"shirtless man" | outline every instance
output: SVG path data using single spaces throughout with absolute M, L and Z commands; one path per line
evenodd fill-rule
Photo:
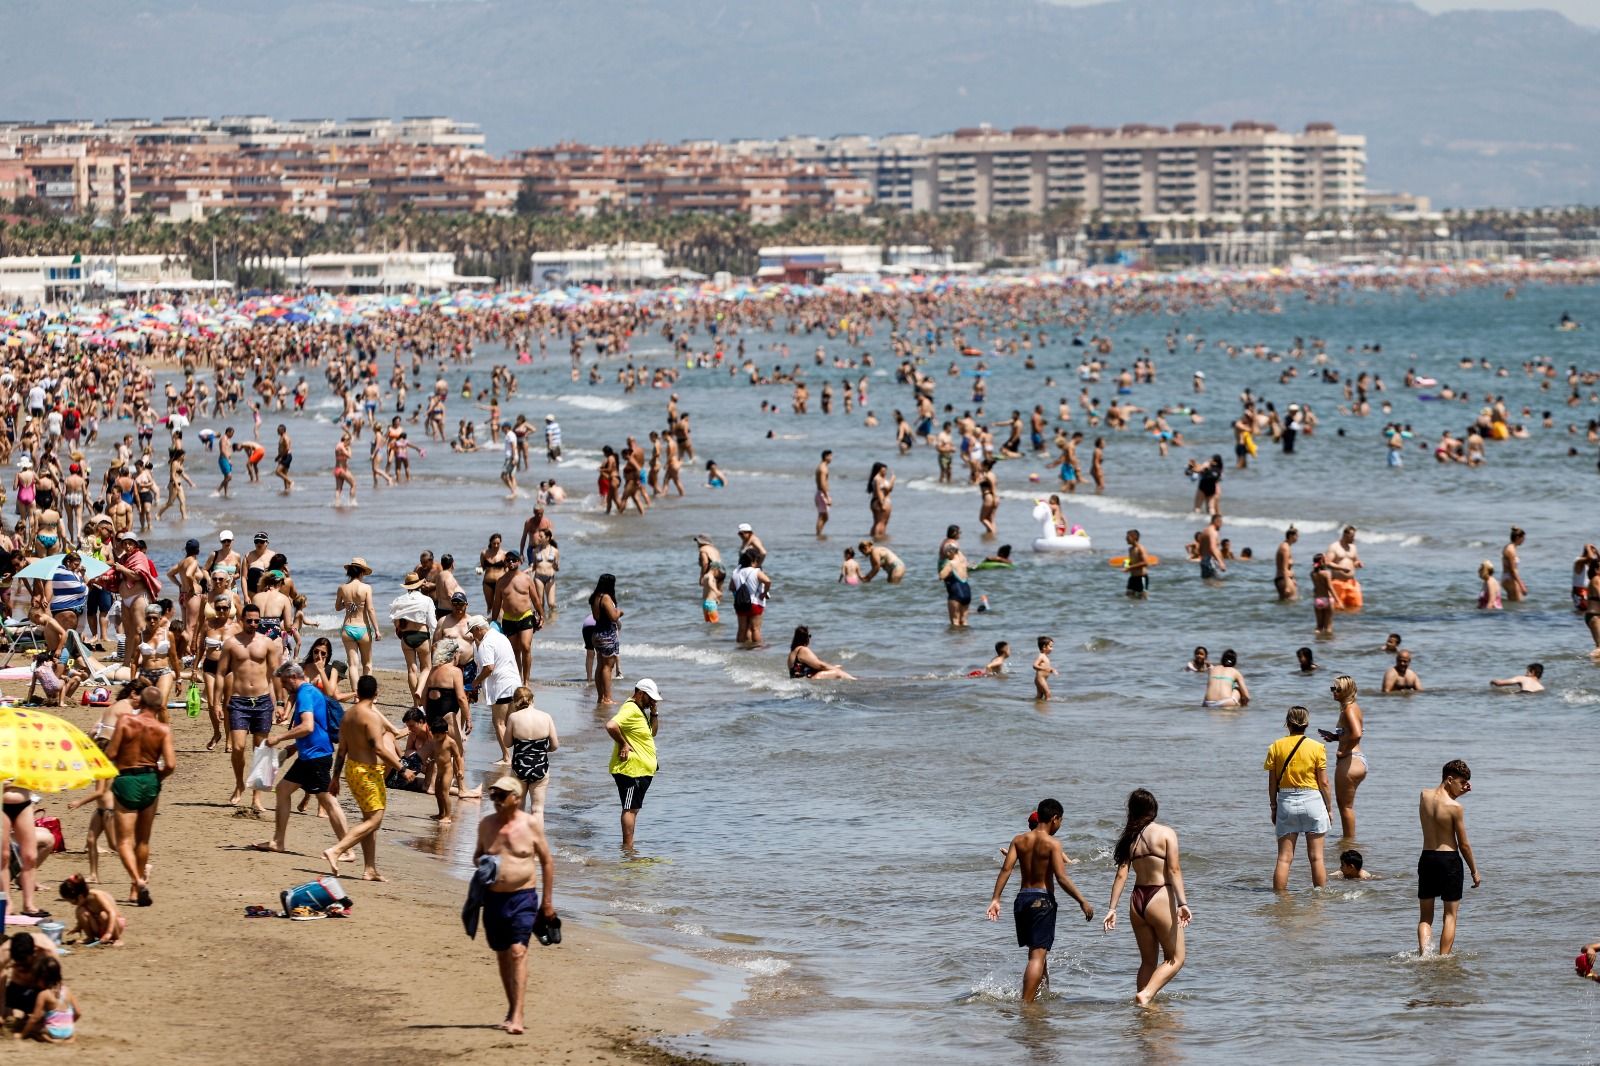
M 222 478 L 218 490 L 218 494 L 225 498 L 229 497 L 233 467 L 232 457 L 238 446 L 235 440 L 235 428 L 230 426 L 226 428 L 223 434 L 217 441 L 218 449 L 218 463 Z
M 1298 540 L 1298 531 L 1292 524 L 1285 532 L 1284 539 L 1277 549 L 1275 559 L 1275 577 L 1274 582 L 1280 601 L 1289 601 L 1297 598 L 1298 592 L 1294 574 L 1293 546 Z
M 520 807 L 524 789 L 521 780 L 506 774 L 488 786 L 495 811 L 480 822 L 473 860 L 475 866 L 484 856 L 493 855 L 499 860 L 494 881 L 482 892 L 482 918 L 487 944 L 495 952 L 509 1011 L 499 1027 L 514 1035 L 524 1032 L 524 1001 L 527 972 L 526 949 L 531 936 L 538 934 L 542 942 L 560 943 L 559 921 L 552 903 L 554 863 L 540 824 Z M 541 877 L 545 896 L 541 904 L 536 884 Z
M 814 472 L 816 489 L 814 499 L 817 512 L 816 529 L 816 536 L 820 539 L 823 535 L 824 528 L 829 518 L 829 509 L 832 503 L 829 487 L 829 476 L 832 450 L 824 450 L 821 454 L 821 459 Z
M 1527 596 L 1527 587 L 1520 574 L 1520 562 L 1518 550 L 1525 541 L 1525 531 L 1518 527 L 1511 527 L 1507 545 L 1502 550 L 1502 583 L 1505 599 L 1513 602 L 1525 600 Z
M 1023 978 L 1022 1002 L 1034 1002 L 1041 985 L 1048 980 L 1047 959 L 1054 942 L 1057 905 L 1050 884 L 1052 878 L 1080 907 L 1087 921 L 1093 921 L 1094 909 L 1067 875 L 1065 854 L 1055 836 L 1061 826 L 1064 812 L 1061 804 L 1052 797 L 1038 803 L 1038 827 L 1014 837 L 1009 846 L 987 910 L 987 919 L 997 921 L 1001 908 L 1001 896 L 1014 867 L 1021 863 L 1021 883 L 1013 908 L 1018 945 L 1029 950 Z
M 1436 897 L 1444 900 L 1444 917 L 1439 946 L 1439 955 L 1448 955 L 1453 951 L 1459 906 L 1463 893 L 1463 860 L 1472 877 L 1473 888 L 1479 887 L 1482 881 L 1465 829 L 1463 808 L 1457 799 L 1471 790 L 1469 768 L 1463 760 L 1452 760 L 1443 767 L 1441 785 L 1420 793 L 1419 810 L 1423 841 L 1423 848 L 1418 864 L 1420 914 L 1417 930 L 1419 956 L 1426 955 L 1431 945 Z
M 534 633 L 543 626 L 543 617 L 538 605 L 539 594 L 530 573 L 520 567 L 520 558 L 512 551 L 505 554 L 508 567 L 495 587 L 489 607 L 491 617 L 498 615 L 501 631 L 511 643 L 523 684 L 527 684 L 531 670 L 531 646 Z
M 364 818 L 323 855 L 333 873 L 338 875 L 338 857 L 359 843 L 362 851 L 364 880 L 384 881 L 375 864 L 376 834 L 383 822 L 386 805 L 385 771 L 402 771 L 390 722 L 376 709 L 377 679 L 372 675 L 364 675 L 357 681 L 357 701 L 343 717 L 329 792 L 336 797 L 341 775 Z
M 218 664 L 218 675 L 222 681 L 220 701 L 227 710 L 230 749 L 236 786 L 229 803 L 238 806 L 245 794 L 246 750 L 253 759 L 255 749 L 266 740 L 274 720 L 273 680 L 281 661 L 282 641 L 269 638 L 259 631 L 261 609 L 253 603 L 244 606 L 240 615 L 241 631 L 224 642 Z M 263 811 L 259 794 L 252 790 L 250 809 L 257 817 Z
M 286 494 L 292 491 L 294 483 L 289 473 L 293 458 L 292 441 L 285 425 L 280 424 L 277 428 L 277 443 L 274 473 L 283 483 L 283 492 Z
M 1138 530 L 1130 530 L 1125 534 L 1128 547 L 1124 569 L 1127 575 L 1126 596 L 1137 599 L 1147 599 L 1149 590 L 1148 555 L 1140 542 L 1140 534 Z
M 1220 580 L 1227 569 L 1220 549 L 1220 533 L 1224 518 L 1220 515 L 1213 515 L 1208 525 L 1197 535 L 1196 543 L 1199 556 L 1200 574 L 1203 580 Z
M 1494 687 L 1507 687 L 1516 688 L 1519 693 L 1540 693 L 1546 691 L 1541 681 L 1544 669 L 1541 663 L 1529 663 L 1524 674 L 1508 678 L 1491 680 L 1489 684 Z
M 1364 567 L 1355 548 L 1356 530 L 1354 526 L 1347 526 L 1342 530 L 1340 539 L 1329 546 L 1324 555 L 1326 563 L 1331 573 L 1331 580 L 1336 610 L 1347 611 L 1359 611 L 1363 605 L 1362 590 L 1354 572 Z
M 1412 656 L 1409 651 L 1402 649 L 1397 651 L 1394 665 L 1386 671 L 1382 684 L 1382 692 L 1386 693 L 1397 692 L 1422 692 L 1423 687 L 1417 674 L 1411 667 Z

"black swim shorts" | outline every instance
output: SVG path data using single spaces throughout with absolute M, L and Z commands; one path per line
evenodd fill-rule
M 1418 900 L 1440 898 L 1447 902 L 1456 902 L 1462 900 L 1464 884 L 1464 864 L 1460 853 L 1455 851 L 1422 851 L 1417 866 L 1418 880 Z
M 1046 891 L 1035 889 L 1025 889 L 1019 892 L 1014 902 L 1014 918 L 1018 945 L 1030 949 L 1052 949 L 1054 940 L 1057 911 L 1055 898 Z
M 651 776 L 633 777 L 613 772 L 612 776 L 616 784 L 622 808 L 636 811 L 642 809 L 645 796 L 653 779 Z
M 329 755 L 319 758 L 309 759 L 297 758 L 284 774 L 284 779 L 298 785 L 308 794 L 314 795 L 329 792 L 334 755 Z

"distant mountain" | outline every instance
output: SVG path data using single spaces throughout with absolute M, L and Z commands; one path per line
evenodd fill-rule
M 0 117 L 263 113 L 280 116 L 443 114 L 481 122 L 497 150 L 570 138 L 595 142 L 840 132 L 941 131 L 985 121 L 996 125 L 1261 120 L 1289 128 L 1320 119 L 1369 137 L 1369 185 L 1429 194 L 1446 205 L 1600 203 L 1600 33 L 1544 11 L 1429 13 L 1399 0 L 1121 0 L 1078 8 L 1024 0 L 79 0 L 10 0 L 4 24 L 8 42 Z

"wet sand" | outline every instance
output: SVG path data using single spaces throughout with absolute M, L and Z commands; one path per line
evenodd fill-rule
M 531 943 L 526 1034 L 513 1037 L 495 1028 L 505 1010 L 494 957 L 482 940 L 468 941 L 458 918 L 465 882 L 441 860 L 405 844 L 409 838 L 436 836 L 433 798 L 395 791 L 380 836 L 378 864 L 388 883 L 361 882 L 359 863 L 345 865 L 341 881 L 354 902 L 350 918 L 307 922 L 243 917 L 249 904 L 278 908 L 278 892 L 326 873 L 319 853 L 333 842 L 326 821 L 309 813 L 291 818 L 287 854 L 260 854 L 241 849 L 271 836 L 271 796 L 265 820 L 234 816 L 227 804 L 232 778 L 226 755 L 202 750 L 210 726 L 173 711 L 180 765 L 165 787 L 152 845 L 152 908 L 125 907 L 129 926 L 125 948 L 76 949 L 64 962 L 66 981 L 84 1009 L 76 1053 L 107 1064 L 213 1063 L 236 1054 L 259 1066 L 329 1060 L 355 1064 L 418 1061 L 526 1059 L 594 1063 L 667 1062 L 678 1056 L 646 1045 L 651 1038 L 700 1030 L 711 1021 L 681 994 L 703 975 L 660 961 L 647 948 L 594 928 L 563 893 L 565 865 L 557 861 L 556 902 L 564 917 L 564 943 L 554 948 Z M 80 792 L 44 797 L 44 811 L 63 819 L 69 851 L 51 857 L 42 872 L 39 905 L 70 925 L 70 909 L 56 894 L 61 879 L 88 868 L 83 850 L 89 809 L 65 810 Z M 119 860 L 110 852 L 100 858 L 103 886 L 120 900 L 129 887 Z M 71 1051 L 13 1042 L 8 1061 L 59 1061 Z M 471 833 L 481 809 L 471 800 L 458 807 L 456 832 Z M 98 715 L 95 709 L 69 705 L 62 716 L 87 729 Z M 381 692 L 403 692 L 404 676 L 380 670 Z M 390 698 L 379 703 L 396 722 L 403 710 Z M 5 694 L 21 696 L 27 687 L 7 682 Z M 341 788 L 341 799 L 354 825 L 355 812 Z

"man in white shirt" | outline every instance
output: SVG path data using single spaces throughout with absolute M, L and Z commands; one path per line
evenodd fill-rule
M 491 627 L 483 615 L 474 615 L 467 620 L 467 632 L 477 646 L 474 659 L 478 667 L 477 681 L 478 693 L 491 707 L 494 732 L 500 747 L 500 760 L 505 763 L 509 758 L 507 723 L 514 694 L 522 682 L 514 650 L 508 638 L 498 630 Z

